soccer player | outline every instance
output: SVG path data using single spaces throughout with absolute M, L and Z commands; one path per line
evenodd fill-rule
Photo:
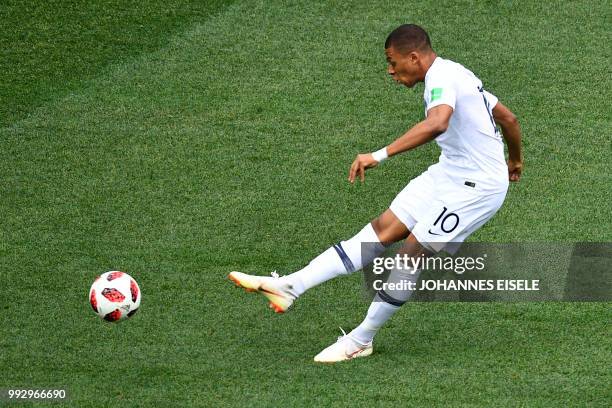
M 386 245 L 405 239 L 402 252 L 415 257 L 435 253 L 454 243 L 460 243 L 494 216 L 504 201 L 509 183 L 520 179 L 523 163 L 521 148 L 521 132 L 515 115 L 492 94 L 484 89 L 481 80 L 460 64 L 440 57 L 433 51 L 427 31 L 416 25 L 408 24 L 394 29 L 385 41 L 385 52 L 388 63 L 388 73 L 397 82 L 411 88 L 424 81 L 425 118 L 387 146 L 372 153 L 358 154 L 350 168 L 348 179 L 352 184 L 358 177 L 363 183 L 366 170 L 375 167 L 389 157 L 408 151 L 435 139 L 441 150 L 439 161 L 409 183 L 395 198 L 388 209 L 351 238 L 334 245 L 315 258 L 304 268 L 290 275 L 265 277 L 233 272 L 228 277 L 242 288 L 263 294 L 277 313 L 285 312 L 299 296 L 307 290 L 335 277 L 358 271 L 383 252 Z M 374 335 L 411 295 L 408 291 L 390 293 L 382 290 L 376 294 L 362 323 L 316 356 L 314 361 L 331 363 L 371 355 Z M 417 270 L 409 270 L 397 277 L 392 270 L 392 279 L 416 280 Z M 508 150 L 508 161 L 504 157 L 504 146 L 497 125 L 501 128 Z M 362 255 L 362 243 L 370 243 L 375 249 Z

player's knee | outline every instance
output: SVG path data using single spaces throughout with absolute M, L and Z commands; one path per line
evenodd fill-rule
M 377 235 L 377 236 L 381 237 L 380 236 L 382 228 L 380 220 L 380 217 L 372 220 L 371 223 L 372 227 Z
M 384 245 L 388 245 L 396 242 L 406 237 L 410 233 L 405 226 L 399 226 L 392 223 L 385 222 L 382 215 L 371 222 L 373 228 L 380 242 Z
M 381 243 L 385 244 L 389 243 L 389 239 L 391 238 L 387 227 L 386 229 L 385 226 L 381 220 L 381 217 L 379 217 L 373 220 L 372 220 L 371 224 L 378 238 Z

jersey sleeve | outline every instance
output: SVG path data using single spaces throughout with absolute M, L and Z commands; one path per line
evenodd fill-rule
M 455 110 L 456 97 L 457 97 L 455 88 L 451 80 L 443 75 L 435 75 L 434 77 L 428 79 L 425 89 L 425 93 L 424 95 L 425 99 L 426 111 L 443 104 L 448 105 Z M 443 72 L 439 73 L 443 74 Z

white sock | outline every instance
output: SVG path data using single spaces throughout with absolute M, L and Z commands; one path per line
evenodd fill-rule
M 383 326 L 385 322 L 391 318 L 410 297 L 414 291 L 406 289 L 405 290 L 379 291 L 374 298 L 362 323 L 351 332 L 350 336 L 358 342 L 365 345 L 371 342 L 379 329 Z M 403 270 L 394 269 L 390 274 L 387 282 L 396 284 L 401 281 L 417 283 L 420 271 L 416 270 L 412 273 L 413 269 Z
M 362 323 L 352 331 L 349 334 L 352 338 L 363 345 L 369 344 L 373 339 L 377 332 L 382 326 L 396 311 L 400 309 L 400 306 L 395 306 L 383 301 L 376 295 L 369 308 L 366 316 Z
M 348 274 L 362 269 L 363 266 L 369 264 L 377 256 L 384 251 L 384 247 L 381 243 L 371 224 L 367 224 L 360 232 L 350 239 L 335 245 L 325 251 L 314 259 L 304 268 L 292 274 L 286 276 L 281 278 L 293 287 L 292 291 L 297 297 L 309 289 L 324 282 L 340 275 Z M 367 246 L 367 253 L 362 253 L 362 243 L 373 243 Z

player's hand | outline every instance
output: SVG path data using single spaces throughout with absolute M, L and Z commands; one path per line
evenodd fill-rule
M 374 159 L 371 153 L 365 154 L 358 154 L 352 164 L 350 168 L 348 181 L 353 184 L 358 175 L 363 183 L 365 179 L 365 170 L 373 167 L 377 166 L 379 162 Z
M 519 160 L 513 160 L 509 159 L 508 162 L 509 179 L 510 181 L 515 182 L 519 181 L 522 173 L 523 166 L 523 162 Z

